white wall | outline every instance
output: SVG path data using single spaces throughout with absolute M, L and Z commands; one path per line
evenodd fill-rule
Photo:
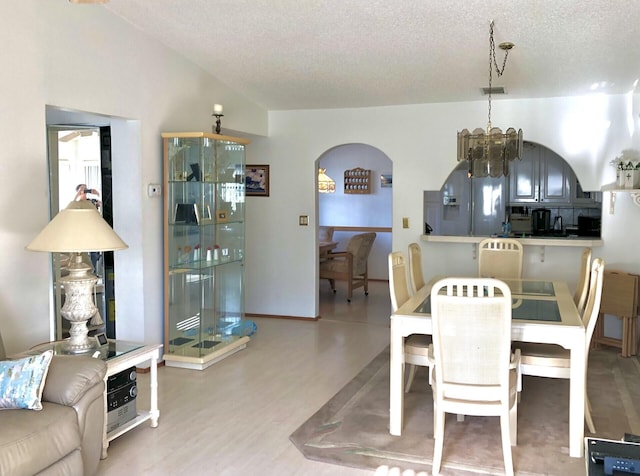
M 259 208 L 248 206 L 248 226 L 260 229 L 274 228 L 274 233 L 256 240 L 251 235 L 247 243 L 248 249 L 247 312 L 314 317 L 317 311 L 314 251 L 313 230 L 297 226 L 297 214 L 311 214 L 310 222 L 316 222 L 314 190 L 308 185 L 315 175 L 315 160 L 325 151 L 339 144 L 362 143 L 378 148 L 393 161 L 393 249 L 406 250 L 409 243 L 418 240 L 422 232 L 422 214 L 423 190 L 438 190 L 456 164 L 456 131 L 466 128 L 482 127 L 486 120 L 486 101 L 357 109 L 298 111 L 271 111 L 269 115 L 270 139 L 252 144 L 250 152 L 271 163 L 272 191 L 270 201 L 261 203 Z M 549 147 L 567 160 L 574 170 L 585 190 L 596 190 L 615 179 L 615 170 L 608 163 L 626 148 L 640 149 L 638 130 L 638 95 L 599 96 L 493 101 L 493 124 L 504 129 L 510 126 L 522 128 L 526 139 Z M 618 194 L 615 215 L 609 215 L 606 204 L 602 222 L 604 247 L 594 250 L 594 255 L 603 257 L 609 267 L 640 273 L 640 256 L 635 245 L 640 229 L 640 209 L 632 204 L 630 196 Z M 579 251 L 547 247 L 542 263 L 540 249 L 531 249 L 526 252 L 525 272 L 532 276 L 557 277 L 575 285 L 579 268 Z M 476 268 L 471 245 L 423 244 L 424 271 L 427 276 L 454 272 L 474 274 Z M 293 264 L 277 278 L 277 290 L 272 286 L 273 270 L 282 268 L 286 262 Z M 410 217 L 410 229 L 402 229 L 401 217 Z M 298 176 L 301 180 L 287 180 Z
M 265 110 L 253 104 L 172 51 L 151 40 L 100 6 L 71 4 L 66 0 L 7 0 L 0 3 L 0 62 L 4 71 L 0 76 L 0 140 L 3 146 L 0 156 L 0 327 L 8 352 L 15 352 L 50 338 L 50 259 L 47 253 L 28 252 L 24 248 L 48 222 L 48 202 L 45 106 L 111 116 L 114 178 L 115 229 L 130 247 L 116 255 L 116 286 L 118 336 L 145 342 L 162 342 L 162 200 L 146 197 L 146 184 L 162 182 L 162 158 L 160 133 L 164 131 L 211 130 L 213 103 L 225 105 L 224 132 L 229 128 L 255 134 L 267 134 L 267 115 Z

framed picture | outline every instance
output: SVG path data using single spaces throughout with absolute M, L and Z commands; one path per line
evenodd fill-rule
M 195 209 L 196 209 L 196 215 L 197 223 L 201 225 L 207 224 L 211 224 L 212 222 L 211 209 L 209 205 L 197 205 Z
M 216 222 L 221 223 L 227 222 L 228 220 L 228 216 L 227 211 L 223 210 L 217 210 L 216 213 Z
M 174 224 L 198 224 L 198 215 L 196 209 L 196 204 L 192 203 L 178 203 L 175 205 L 174 216 Z
M 381 174 L 381 187 L 392 187 L 392 175 L 390 174 Z
M 247 164 L 245 167 L 245 188 L 247 196 L 258 196 L 269 197 L 269 165 L 251 165 Z

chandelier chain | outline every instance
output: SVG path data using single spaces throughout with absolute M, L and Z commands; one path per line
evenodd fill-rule
M 505 49 L 505 55 L 503 61 L 502 68 L 499 68 L 496 58 L 494 35 L 494 23 L 492 19 L 490 23 L 490 37 L 489 60 L 489 80 L 488 103 L 488 117 L 487 134 L 489 133 L 491 128 L 492 84 L 492 74 L 494 66 L 498 77 L 501 77 L 504 72 L 506 65 L 509 50 Z

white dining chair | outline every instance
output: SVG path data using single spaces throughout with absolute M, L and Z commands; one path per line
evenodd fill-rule
M 500 416 L 503 456 L 506 474 L 512 476 L 514 472 L 511 446 L 517 445 L 517 395 L 520 384 L 519 350 L 511 351 L 511 291 L 505 282 L 488 278 L 446 278 L 435 283 L 431 291 L 431 311 L 433 331 L 432 357 L 433 361 L 434 442 L 433 475 L 439 474 L 443 456 L 445 413 L 455 413 L 461 415 Z
M 410 243 L 408 247 L 409 257 L 409 272 L 412 294 L 416 294 L 418 290 L 425 286 L 425 282 L 422 269 L 422 262 L 421 249 L 418 243 Z
M 392 311 L 396 312 L 400 306 L 407 302 L 410 296 L 407 281 L 407 271 L 405 255 L 401 252 L 391 252 L 388 256 L 390 297 L 391 297 Z M 408 335 L 404 340 L 404 347 L 403 351 L 405 364 L 409 364 L 409 374 L 405 388 L 405 392 L 409 392 L 415 376 L 416 366 L 424 366 L 429 367 L 430 363 L 428 356 L 428 352 L 429 346 L 432 341 L 430 335 L 416 334 Z
M 517 342 L 517 346 L 521 351 L 521 366 L 523 375 L 546 377 L 553 378 L 570 379 L 570 351 L 558 345 L 552 344 L 524 343 Z M 600 258 L 595 258 L 591 266 L 589 290 L 582 317 L 585 328 L 585 368 L 587 368 L 590 345 L 599 314 L 602 293 L 604 269 L 604 261 Z M 586 379 L 585 382 L 585 419 L 590 432 L 594 434 L 596 430 L 591 414 L 591 406 L 586 395 Z
M 584 248 L 581 257 L 581 267 L 578 282 L 574 296 L 574 301 L 579 313 L 582 314 L 588 293 L 590 277 L 591 262 L 592 252 L 591 248 Z
M 488 238 L 483 240 L 479 243 L 478 264 L 478 276 L 483 277 L 490 277 L 499 279 L 522 278 L 523 260 L 523 247 L 521 242 L 515 239 L 505 238 Z

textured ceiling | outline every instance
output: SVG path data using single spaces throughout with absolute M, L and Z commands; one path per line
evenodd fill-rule
M 508 40 L 516 44 L 510 52 L 504 77 L 494 77 L 493 86 L 505 86 L 508 98 L 569 96 L 590 93 L 597 84 L 597 91 L 613 94 L 626 93 L 635 89 L 640 73 L 640 2 L 632 0 L 241 0 L 111 0 L 104 7 L 188 58 L 237 91 L 270 110 L 359 107 L 475 100 L 483 99 L 480 88 L 488 86 L 489 21 L 495 20 L 495 44 Z M 503 52 L 498 50 L 498 63 L 502 61 Z

